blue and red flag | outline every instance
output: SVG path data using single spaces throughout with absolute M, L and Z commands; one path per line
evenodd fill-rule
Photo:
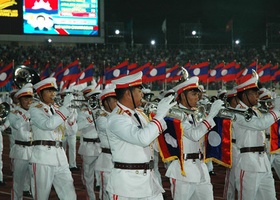
M 278 152 L 280 152 L 280 135 L 279 130 L 280 120 L 278 120 L 278 121 L 271 125 L 270 130 L 270 153 L 273 153 L 271 154 Z
M 273 78 L 274 81 L 276 82 L 280 82 L 280 70 L 277 70 L 274 75 Z
M 13 72 L 14 61 L 11 62 L 3 68 L 0 71 L 0 87 L 3 87 L 7 84 L 12 80 L 12 76 Z
M 254 69 L 257 73 L 257 65 L 258 65 L 256 61 L 253 62 L 246 68 L 242 70 L 238 73 L 237 82 L 239 84 L 243 83 L 248 80 L 252 77 L 253 71 Z
M 166 82 L 177 81 L 175 80 L 180 80 L 182 76 L 182 71 L 180 67 L 179 68 L 179 64 L 177 64 L 171 68 L 167 71 L 166 72 Z
M 271 76 L 271 80 L 275 80 L 275 74 L 278 70 L 278 64 L 277 64 L 273 66 L 270 71 Z
M 155 67 L 151 67 L 150 71 L 148 71 L 145 75 L 144 74 L 142 79 L 143 83 L 144 83 L 160 80 L 161 80 L 165 79 L 166 75 L 166 62 L 164 62 L 166 61 L 162 62 L 156 66 Z
M 205 147 L 206 145 L 205 152 L 206 157 L 205 161 L 207 162 L 210 160 L 212 160 L 217 163 L 226 167 L 231 167 L 232 163 L 232 155 L 231 157 L 232 149 L 231 143 L 232 135 L 232 122 L 230 119 L 222 118 L 215 117 L 214 120 L 216 124 L 216 126 L 211 129 L 205 136 Z
M 236 78 L 237 71 L 236 66 L 236 62 L 234 61 L 232 62 L 231 62 L 225 65 L 223 69 L 220 72 L 221 76 L 222 77 L 218 78 L 224 82 L 234 81 Z
M 190 77 L 197 76 L 198 76 L 200 81 L 206 83 L 207 83 L 208 75 L 209 66 L 209 62 L 207 61 L 208 62 L 203 62 L 192 66 L 188 69 L 187 70 L 188 72 Z
M 138 63 L 136 62 L 137 63 L 132 63 L 128 65 L 128 70 L 130 75 L 130 71 L 131 72 L 137 69 L 138 67 Z
M 271 63 L 268 63 L 263 66 L 264 67 L 259 68 L 257 72 L 259 76 L 259 81 L 262 82 L 267 82 L 271 80 L 271 75 L 270 71 L 271 67 Z
M 61 61 L 58 65 L 53 71 L 50 75 L 50 77 L 55 77 L 55 79 L 57 75 L 63 68 L 63 64 Z
M 112 68 L 105 72 L 105 76 L 106 84 L 112 83 L 110 82 L 115 79 L 120 78 L 127 75 L 128 73 L 128 62 L 127 60 L 123 62 Z
M 66 67 L 64 70 L 63 77 L 62 76 L 62 81 L 70 81 L 71 83 L 76 81 L 77 78 L 80 73 L 80 71 L 79 60 L 75 60 L 75 61 L 71 63 L 67 66 Z
M 134 70 L 129 72 L 129 75 L 134 74 L 138 72 L 142 71 L 143 75 L 145 75 L 150 69 L 151 64 L 152 63 L 148 62 L 143 65 L 139 67 Z
M 81 72 L 77 79 L 77 84 L 81 84 L 85 83 L 90 82 L 93 80 L 94 71 L 93 67 L 93 63 L 91 64 L 90 64 L 87 68 L 82 71 Z
M 40 79 L 42 80 L 50 76 L 49 62 L 47 62 L 47 63 L 44 70 L 42 71 L 40 75 Z
M 158 140 L 160 152 L 163 162 L 169 162 L 173 160 L 178 159 L 179 164 L 180 163 L 182 175 L 186 176 L 184 169 L 183 148 L 183 131 L 181 123 L 181 121 L 177 119 L 168 117 L 165 117 L 164 119 L 167 125 L 167 129 L 161 134 L 159 135 Z
M 219 81 L 221 76 L 221 70 L 224 68 L 225 64 L 226 63 L 222 62 L 218 64 L 213 68 L 215 69 L 210 70 L 208 78 L 208 82 L 212 82 Z

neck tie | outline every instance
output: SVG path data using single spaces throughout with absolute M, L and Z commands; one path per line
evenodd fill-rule
M 137 113 L 134 113 L 135 118 L 136 118 L 139 123 L 139 124 L 142 128 L 142 124 L 140 119 Z
M 53 115 L 54 115 L 54 111 L 52 107 L 50 105 L 50 110 L 52 114 Z

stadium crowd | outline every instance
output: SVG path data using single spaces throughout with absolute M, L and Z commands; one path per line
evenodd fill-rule
M 223 61 L 228 62 L 235 60 L 240 63 L 241 67 L 246 67 L 254 60 L 258 60 L 259 63 L 264 64 L 269 62 L 275 64 L 280 62 L 280 49 L 278 48 L 269 49 L 263 47 L 253 48 L 237 47 L 233 49 L 230 47 L 222 47 L 210 49 L 201 49 L 191 50 L 187 48 L 178 47 L 168 48 L 167 49 L 154 46 L 144 47 L 146 46 L 137 46 L 134 48 L 122 48 L 118 45 L 89 44 L 85 45 L 71 46 L 56 46 L 52 45 L 32 46 L 22 46 L 0 45 L 0 58 L 5 64 L 15 60 L 15 65 L 23 63 L 29 59 L 32 67 L 35 63 L 39 71 L 43 69 L 48 61 L 52 69 L 55 68 L 61 61 L 65 66 L 78 58 L 80 61 L 82 69 L 86 67 L 91 63 L 94 62 L 96 66 L 96 74 L 97 76 L 103 71 L 104 67 L 113 66 L 127 59 L 132 63 L 136 62 L 140 65 L 150 61 L 156 64 L 164 60 L 167 61 L 168 67 L 172 67 L 177 63 L 183 65 L 189 61 L 193 64 L 210 60 L 210 67 L 213 67 L 217 64 Z

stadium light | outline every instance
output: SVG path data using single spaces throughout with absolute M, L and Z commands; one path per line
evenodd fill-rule
M 115 32 L 116 35 L 119 35 L 120 34 L 120 30 L 116 29 Z
M 51 41 L 53 40 L 49 38 L 47 41 L 49 43 L 53 42 Z
M 193 37 L 194 36 L 198 33 L 194 30 L 192 32 Z
M 155 43 L 155 40 L 151 40 L 151 45 L 155 45 L 156 41 Z
M 238 38 L 235 42 L 236 45 L 240 44 L 240 40 Z

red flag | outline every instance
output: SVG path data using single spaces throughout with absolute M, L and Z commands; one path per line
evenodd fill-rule
M 150 70 L 151 63 L 149 62 L 147 62 L 147 63 L 139 67 L 134 70 L 129 72 L 129 75 L 134 74 L 141 71 L 143 72 L 143 76 L 144 75 Z
M 271 154 L 278 152 L 280 152 L 280 139 L 279 128 L 280 120 L 278 120 L 278 121 L 271 125 L 270 130 L 270 153 L 273 153 Z
M 128 62 L 127 60 L 123 62 L 112 68 L 105 72 L 105 76 L 106 84 L 112 83 L 110 82 L 115 79 L 120 78 L 127 75 L 128 73 Z
M 45 67 L 44 71 L 42 71 L 40 75 L 40 79 L 42 80 L 50 76 L 49 62 L 48 61 Z
M 82 84 L 87 82 L 91 82 L 93 79 L 94 72 L 93 65 L 94 64 L 90 64 L 87 68 L 82 71 L 78 77 L 77 82 L 77 84 Z
M 257 74 L 258 72 L 260 82 L 267 82 L 271 80 L 271 75 L 270 71 L 271 67 L 271 63 L 267 63 L 267 64 L 257 70 Z
M 68 80 L 72 83 L 75 82 L 78 76 L 79 74 L 80 76 L 80 71 L 79 60 L 75 60 L 75 61 L 66 66 L 66 68 L 64 70 L 63 76 L 61 80 L 64 81 Z
M 222 118 L 215 117 L 214 120 L 216 124 L 216 126 L 211 129 L 208 134 L 205 135 L 206 149 L 206 162 L 210 159 L 214 160 L 213 161 L 226 167 L 231 167 L 232 163 L 231 151 L 232 131 L 231 126 L 232 122 L 230 119 Z
M 166 62 L 161 62 L 161 63 L 154 67 L 151 67 L 150 71 L 146 73 L 143 77 L 143 83 L 152 82 L 152 81 L 161 80 L 165 79 L 166 75 Z
M 28 59 L 24 61 L 23 65 L 30 65 L 31 61 L 30 63 L 30 58 L 28 58 Z
M 176 65 L 171 68 L 167 71 L 166 72 L 166 82 L 169 82 L 179 80 L 181 79 L 182 75 L 181 66 L 180 68 L 178 62 Z
M 215 69 L 210 70 L 208 80 L 208 82 L 212 82 L 219 81 L 219 78 L 221 73 L 220 73 L 223 68 L 225 64 L 226 63 L 222 62 L 218 64 L 213 68 Z
M 257 62 L 255 61 L 253 62 L 246 68 L 242 70 L 238 73 L 237 83 L 239 84 L 243 83 L 251 78 L 253 73 L 253 70 L 257 71 Z
M 225 27 L 226 32 L 232 31 L 233 29 L 233 19 L 230 19 L 226 25 L 226 29 Z
M 1 70 L 0 71 L 0 87 L 2 87 L 6 85 L 6 84 L 12 80 L 12 76 L 13 72 L 14 61 L 13 61 L 10 63 Z

